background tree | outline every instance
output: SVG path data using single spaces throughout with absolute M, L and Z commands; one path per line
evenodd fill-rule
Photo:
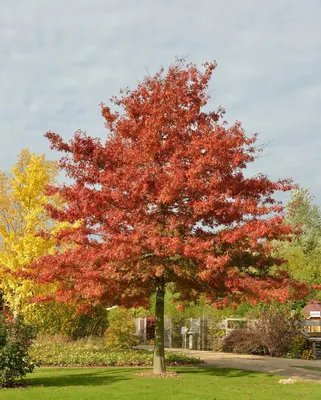
M 57 163 L 46 160 L 45 155 L 32 154 L 28 149 L 24 149 L 19 154 L 17 163 L 13 167 L 10 175 L 0 172 L 0 287 L 2 291 L 4 300 L 12 309 L 17 314 L 29 305 L 29 300 L 35 293 L 36 284 L 32 281 L 15 276 L 15 272 L 24 268 L 34 259 L 53 251 L 55 243 L 54 238 L 38 235 L 42 230 L 54 231 L 56 227 L 50 219 L 43 205 L 48 203 L 49 199 L 45 192 L 46 185 L 54 184 L 58 171 Z
M 209 301 L 221 304 L 233 299 L 237 301 L 275 298 L 281 301 L 305 292 L 303 286 L 293 284 L 285 273 L 278 271 L 271 275 L 269 267 L 281 261 L 271 255 L 271 239 L 286 239 L 292 229 L 283 221 L 282 206 L 273 197 L 274 191 L 291 189 L 291 183 L 286 180 L 273 182 L 263 175 L 247 178 L 243 172 L 247 165 L 255 160 L 257 150 L 255 146 L 256 136 L 247 137 L 239 122 L 229 127 L 222 119 L 224 113 L 221 108 L 214 112 L 204 112 L 208 100 L 207 89 L 215 64 L 206 63 L 203 70 L 182 61 L 170 66 L 166 74 L 162 68 L 154 77 L 146 77 L 134 91 L 126 90 L 111 102 L 121 110 L 113 111 L 103 104 L 102 111 L 108 133 L 104 142 L 78 131 L 68 144 L 57 134 L 50 132 L 46 134 L 52 148 L 67 154 L 59 163 L 73 183 L 51 188 L 50 194 L 59 194 L 66 203 L 64 209 L 49 208 L 52 218 L 73 223 L 81 219 L 83 223 L 75 230 L 65 230 L 57 239 L 62 243 L 72 243 L 76 246 L 62 253 L 40 259 L 37 278 L 44 282 L 53 281 L 59 282 L 57 296 L 65 301 L 78 301 L 80 305 L 93 304 L 121 304 L 129 306 L 146 304 L 151 294 L 155 293 L 156 330 L 155 334 L 154 373 L 164 372 L 164 294 L 166 284 L 183 299 L 192 299 L 205 292 Z
M 299 229 L 298 233 L 294 234 L 290 242 L 276 242 L 275 245 L 277 255 L 286 259 L 285 267 L 294 278 L 312 284 L 321 284 L 321 214 L 320 207 L 313 203 L 313 198 L 308 189 L 298 188 L 292 191 L 290 199 L 286 207 L 286 223 L 290 224 L 294 227 Z

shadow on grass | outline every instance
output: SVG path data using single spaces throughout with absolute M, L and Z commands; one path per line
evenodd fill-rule
M 54 387 L 79 386 L 105 386 L 119 381 L 123 381 L 131 379 L 129 372 L 129 370 L 121 369 L 117 369 L 113 370 L 109 368 L 109 369 L 94 370 L 89 372 L 86 369 L 86 372 L 79 371 L 79 369 L 75 369 L 74 373 L 69 369 L 53 371 L 55 370 L 45 371 L 46 376 L 28 376 L 27 383 L 33 386 Z
M 90 371 L 87 369 L 83 372 L 77 368 L 73 369 L 50 369 L 46 371 L 43 371 L 45 376 L 40 376 L 34 375 L 28 377 L 27 383 L 32 386 L 53 387 L 82 386 L 104 386 L 121 381 L 128 381 L 134 379 L 137 372 L 151 370 L 148 368 L 116 368 L 110 367 L 108 368 L 94 369 Z M 192 367 L 171 367 L 168 371 L 177 371 L 179 375 L 183 376 L 188 374 L 193 375 L 203 375 L 221 378 L 249 378 L 254 379 L 263 374 L 259 372 L 224 368 L 218 368 L 210 366 L 194 366 Z M 272 377 L 274 375 L 264 374 L 266 376 Z M 150 379 L 148 376 L 141 379 Z
M 199 374 L 211 376 L 230 378 L 239 378 L 246 377 L 255 378 L 264 375 L 269 377 L 273 377 L 275 375 L 261 372 L 246 370 L 234 369 L 222 367 L 205 366 L 203 365 L 198 367 L 196 366 L 180 370 L 179 368 L 175 369 L 179 374 Z

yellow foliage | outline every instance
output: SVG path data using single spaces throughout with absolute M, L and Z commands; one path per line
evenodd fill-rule
M 58 163 L 46 160 L 44 155 L 33 154 L 27 149 L 23 149 L 19 155 L 17 163 L 13 166 L 11 174 L 7 175 L 0 171 L 0 287 L 4 294 L 4 298 L 15 312 L 20 312 L 29 305 L 29 299 L 42 289 L 34 283 L 17 277 L 11 273 L 23 268 L 36 258 L 54 251 L 55 245 L 54 240 L 38 235 L 40 231 L 44 230 L 50 233 L 57 228 L 47 215 L 44 204 L 54 201 L 45 194 L 45 186 L 54 184 L 58 173 Z

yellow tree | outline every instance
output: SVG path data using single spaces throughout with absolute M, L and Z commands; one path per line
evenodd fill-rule
M 4 299 L 15 313 L 23 312 L 29 305 L 29 299 L 38 292 L 40 288 L 30 281 L 16 276 L 13 272 L 23 269 L 34 259 L 54 251 L 55 244 L 53 239 L 38 233 L 44 230 L 50 233 L 58 227 L 49 219 L 44 206 L 51 199 L 45 194 L 46 186 L 55 183 L 58 172 L 57 163 L 46 160 L 45 156 L 31 153 L 28 149 L 24 149 L 19 154 L 17 163 L 13 167 L 10 174 L 0 173 L 0 289 L 2 290 Z

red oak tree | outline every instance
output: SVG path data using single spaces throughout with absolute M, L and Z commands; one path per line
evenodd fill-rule
M 59 163 L 73 183 L 51 188 L 50 193 L 59 193 L 66 205 L 62 208 L 49 210 L 53 218 L 72 223 L 79 221 L 78 227 L 60 232 L 58 241 L 72 244 L 65 250 L 38 260 L 37 278 L 42 281 L 55 281 L 58 285 L 56 297 L 62 301 L 76 301 L 80 304 L 133 305 L 146 304 L 151 294 L 156 292 L 156 331 L 154 357 L 154 372 L 165 372 L 163 324 L 165 286 L 170 284 L 172 290 L 180 294 L 182 299 L 193 299 L 203 292 L 212 303 L 223 304 L 227 301 L 283 300 L 305 294 L 304 287 L 294 282 L 283 272 L 271 267 L 282 263 L 271 255 L 271 239 L 287 239 L 291 229 L 284 223 L 282 205 L 272 197 L 277 190 L 286 191 L 292 187 L 289 180 L 271 181 L 265 174 L 247 178 L 244 173 L 247 164 L 254 161 L 258 150 L 255 146 L 256 136 L 247 137 L 239 122 L 229 127 L 223 120 L 224 111 L 206 112 L 204 108 L 208 101 L 207 87 L 216 64 L 207 62 L 202 69 L 182 61 L 169 67 L 167 73 L 162 69 L 153 77 L 146 77 L 134 91 L 126 90 L 111 100 L 116 111 L 103 104 L 101 108 L 108 134 L 105 141 L 90 137 L 78 130 L 71 141 L 66 142 L 57 134 L 50 132 L 46 134 L 52 148 L 66 153 Z

